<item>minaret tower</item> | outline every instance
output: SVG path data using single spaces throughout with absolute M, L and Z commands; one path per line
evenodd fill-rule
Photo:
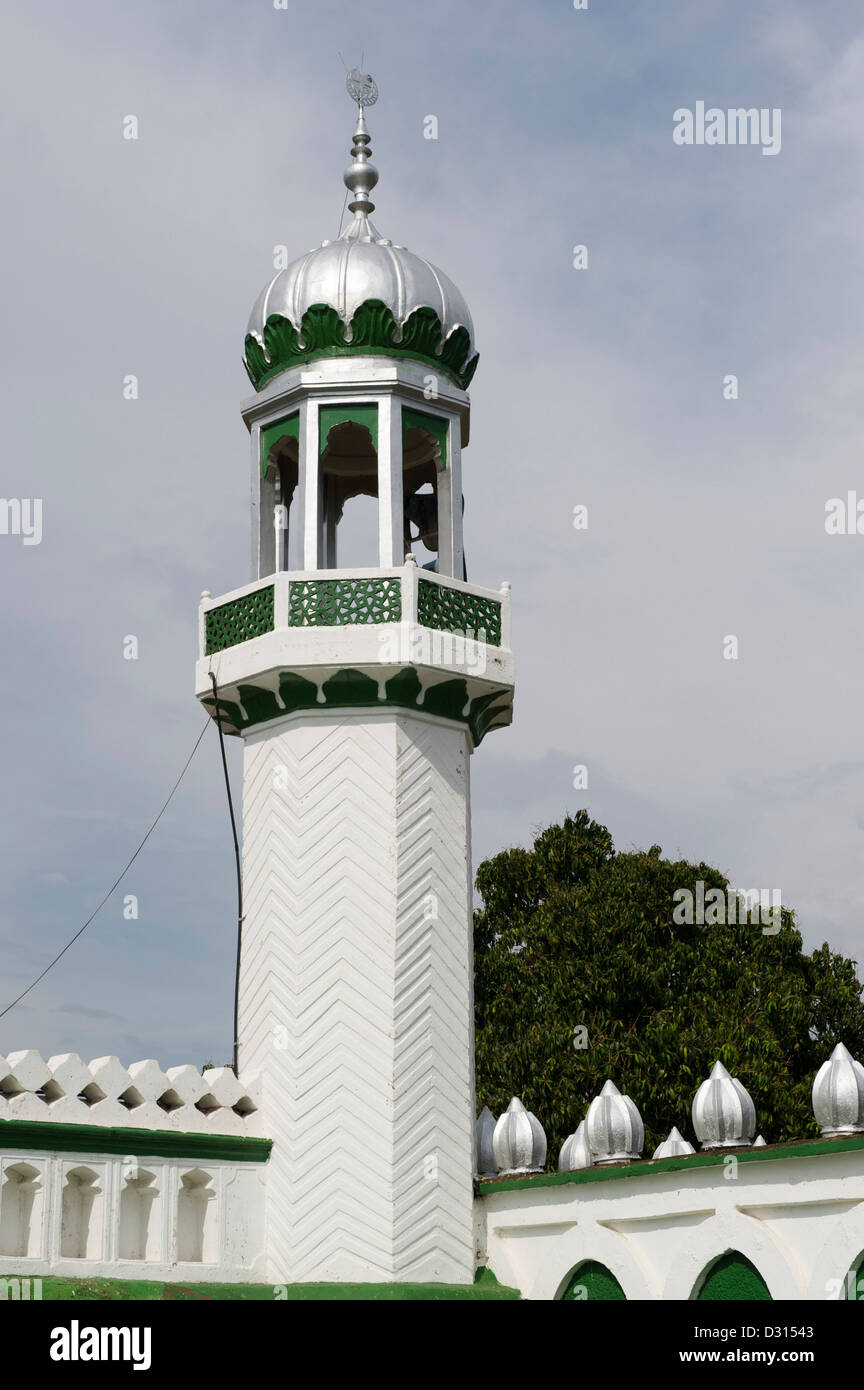
M 346 182 L 353 219 L 347 230 L 277 273 L 252 309 L 244 359 L 255 393 L 242 407 L 252 449 L 253 581 L 229 593 L 202 599 L 196 694 L 213 712 L 215 674 L 223 728 L 243 739 L 243 920 L 238 1033 L 240 1076 L 262 1078 L 261 1115 L 273 1147 L 267 1178 L 269 1274 L 276 1282 L 471 1282 L 474 1274 L 472 1203 L 474 1113 L 469 756 L 489 730 L 510 723 L 513 688 L 508 585 L 490 591 L 465 580 L 462 533 L 462 453 L 469 431 L 468 386 L 477 362 L 471 318 L 461 294 L 442 271 L 378 233 L 370 220 L 376 179 L 364 111 L 378 97 L 373 81 L 354 70 L 348 84 L 359 110 Z M 340 567 L 340 521 L 346 501 L 362 494 L 377 499 L 378 542 L 365 567 Z

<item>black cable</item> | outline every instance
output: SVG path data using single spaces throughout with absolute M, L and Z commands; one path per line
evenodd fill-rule
M 239 988 L 243 909 L 241 859 L 229 777 L 216 678 L 214 672 L 209 672 L 213 688 L 216 720 L 219 736 L 223 767 L 235 852 L 237 887 L 237 943 L 235 977 L 233 1035 L 233 1069 L 236 1077 L 238 1073 L 239 1053 L 238 1035 L 239 1029 Z
M 82 927 L 70 940 L 35 980 L 14 1000 L 0 1012 L 0 1019 L 4 1016 L 40 982 L 71 946 L 83 933 L 116 889 L 146 843 L 162 816 L 178 787 L 196 752 L 211 721 L 209 715 L 186 762 L 161 809 L 140 843 L 119 876 Z

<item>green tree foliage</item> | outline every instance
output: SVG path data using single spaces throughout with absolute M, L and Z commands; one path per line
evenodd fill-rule
M 778 934 L 766 934 L 761 924 L 698 926 L 673 923 L 676 889 L 727 888 L 728 880 L 711 866 L 665 860 L 658 845 L 645 852 L 616 853 L 608 830 L 581 811 L 539 834 L 531 850 L 511 849 L 482 863 L 476 877 L 483 904 L 474 919 L 477 1100 L 498 1115 L 517 1094 L 545 1125 L 551 1163 L 608 1077 L 635 1101 L 644 1121 L 648 1156 L 674 1125 L 695 1144 L 689 1112 L 693 1095 L 717 1058 L 747 1087 L 755 1103 L 758 1127 L 769 1144 L 818 1134 L 809 1099 L 813 1076 L 839 1040 L 858 1056 L 864 1055 L 864 1007 L 854 962 L 823 946 L 806 955 L 792 912 L 784 907 Z M 587 1032 L 587 1047 L 576 1046 L 580 1024 Z

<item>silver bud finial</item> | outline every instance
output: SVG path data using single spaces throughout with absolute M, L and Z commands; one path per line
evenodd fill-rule
M 357 124 L 354 133 L 351 154 L 352 162 L 347 168 L 343 176 L 346 186 L 354 196 L 348 207 L 353 213 L 367 216 L 376 208 L 369 195 L 378 181 L 378 171 L 370 161 L 371 150 L 370 139 L 364 116 L 364 108 L 374 105 L 378 98 L 378 88 L 371 75 L 361 73 L 358 68 L 352 68 L 346 76 L 346 89 L 358 108 Z

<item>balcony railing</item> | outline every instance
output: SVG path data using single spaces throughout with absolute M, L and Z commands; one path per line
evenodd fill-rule
M 283 572 L 212 601 L 208 594 L 201 603 L 201 656 L 207 656 L 281 628 L 332 627 L 413 622 L 420 626 L 473 639 L 495 647 L 509 647 L 509 585 L 496 592 L 420 570 L 413 564 L 400 569 L 367 571 Z

